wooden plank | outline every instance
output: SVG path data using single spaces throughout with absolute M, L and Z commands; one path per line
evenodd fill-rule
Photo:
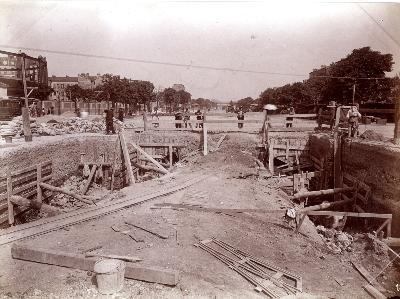
M 159 168 L 163 171 L 167 173 L 169 173 L 170 172 L 166 169 L 158 162 L 153 158 L 146 152 L 141 148 L 139 146 L 132 142 L 128 143 L 134 147 L 134 148 L 148 159 Z
M 93 164 L 92 168 L 89 175 L 88 179 L 82 191 L 82 194 L 86 194 L 90 186 L 95 174 L 97 167 L 97 165 L 95 164 Z
M 382 240 L 389 246 L 392 247 L 400 247 L 400 238 L 390 237 Z
M 157 148 L 158 147 L 163 148 L 167 148 L 171 146 L 174 148 L 182 148 L 186 146 L 182 144 L 166 143 L 139 143 L 138 145 L 143 148 L 149 147 L 153 147 Z
M 364 213 L 346 212 L 326 211 L 308 211 L 310 212 L 305 212 L 305 214 L 315 216 L 345 216 L 350 217 L 369 218 L 377 218 L 388 219 L 392 219 L 392 214 L 386 214 L 368 213 Z
M 369 284 L 372 285 L 378 289 L 379 291 L 384 292 L 385 290 L 376 280 L 360 263 L 355 261 L 351 261 L 351 262 L 356 270 L 358 271 Z
M 33 188 L 37 185 L 36 182 L 37 181 L 35 181 L 13 190 L 13 192 L 14 195 L 19 195 L 25 191 Z M 50 175 L 43 178 L 42 181 L 46 181 L 50 179 L 52 176 L 52 174 L 50 174 Z M 2 200 L 6 198 L 6 195 L 0 195 L 0 200 Z M 36 195 L 36 190 L 35 193 Z
M 300 193 L 298 193 L 290 197 L 291 200 L 293 200 L 308 197 L 314 197 L 324 195 L 336 194 L 348 191 L 352 191 L 355 189 L 351 187 L 348 188 L 337 188 L 321 190 L 316 191 L 312 191 Z
M 16 259 L 40 263 L 59 266 L 87 271 L 93 271 L 95 262 L 99 259 L 86 258 L 83 254 L 76 254 L 64 252 L 60 252 L 59 250 L 54 250 L 42 248 L 34 248 L 22 245 L 14 244 L 11 249 L 12 258 Z M 177 271 L 166 269 L 160 269 L 148 267 L 138 266 L 132 263 L 127 262 L 125 270 L 125 278 L 127 278 L 168 285 L 175 286 L 178 282 L 179 275 Z
M 124 136 L 122 132 L 119 132 L 118 134 L 122 150 L 126 168 L 127 169 L 127 173 L 128 184 L 130 185 L 135 184 L 135 178 L 134 178 L 132 166 L 129 158 L 129 154 L 128 150 Z
M 173 164 L 173 149 L 172 145 L 170 145 L 168 151 L 169 149 L 169 167 L 172 168 Z
M 82 196 L 71 191 L 66 189 L 61 188 L 45 183 L 39 183 L 40 187 L 47 189 L 54 192 L 59 192 L 65 194 L 74 198 L 82 202 L 89 204 L 93 204 L 93 201 L 89 200 L 87 200 Z
M 11 198 L 13 194 L 12 185 L 12 178 L 10 169 L 8 167 L 7 174 L 7 194 L 8 212 L 8 219 L 9 225 L 13 225 L 14 223 L 14 208 L 12 203 Z
M 388 298 L 384 295 L 378 290 L 373 286 L 371 284 L 367 284 L 362 287 L 367 291 L 367 293 L 370 295 L 374 298 L 377 299 L 385 299 Z
M 41 204 L 43 200 L 43 196 L 41 186 L 40 188 L 40 184 L 42 181 L 42 165 L 39 164 L 37 167 L 37 176 L 36 187 L 37 197 L 36 201 L 40 203 Z
M 376 235 L 378 235 L 381 230 L 390 222 L 390 219 L 386 219 L 388 220 L 385 220 L 382 224 L 376 231 Z
M 114 189 L 115 173 L 117 165 L 117 159 L 118 155 L 117 155 L 120 142 L 119 139 L 119 137 L 117 137 L 115 147 L 114 153 L 114 157 L 112 165 L 112 170 L 110 186 L 110 190 L 113 191 Z
M 208 175 L 195 175 L 178 185 L 173 185 L 169 187 L 165 186 L 162 190 L 150 193 L 151 194 L 140 194 L 135 197 L 126 198 L 112 202 L 104 206 L 98 206 L 81 209 L 57 216 L 45 218 L 29 223 L 23 224 L 7 229 L 0 231 L 0 245 L 9 243 L 29 237 L 43 234 L 72 225 L 93 219 L 103 215 L 109 214 L 134 205 L 162 196 L 173 193 L 186 188 L 207 178 L 208 178 Z
M 271 139 L 269 142 L 268 153 L 269 153 L 269 157 L 268 161 L 269 165 L 269 170 L 272 175 L 274 175 L 274 140 Z
M 203 125 L 203 153 L 205 157 L 208 153 L 208 138 L 207 125 L 205 122 Z
M 38 174 L 34 173 L 27 176 L 16 178 L 18 179 L 13 178 L 13 188 L 15 188 L 24 184 L 28 182 L 36 181 L 37 177 L 37 175 Z M 46 170 L 42 170 L 42 176 L 44 176 L 52 172 L 52 170 L 50 169 L 44 169 Z M 7 189 L 6 190 L 6 185 L 2 185 L 4 186 L 0 186 L 0 193 L 5 193 Z

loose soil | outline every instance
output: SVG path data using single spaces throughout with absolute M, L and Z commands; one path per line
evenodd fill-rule
M 122 211 L 21 242 L 30 246 L 44 247 L 78 254 L 96 246 L 103 246 L 97 253 L 139 256 L 144 260 L 139 265 L 172 269 L 180 271 L 180 282 L 176 287 L 172 287 L 126 279 L 124 290 L 111 298 L 263 298 L 262 294 L 255 292 L 251 284 L 212 256 L 193 245 L 200 240 L 215 237 L 231 244 L 240 249 L 303 277 L 303 292 L 317 296 L 308 298 L 364 298 L 369 295 L 361 288 L 367 283 L 351 265 L 351 260 L 360 261 L 372 275 L 377 275 L 386 264 L 386 258 L 366 248 L 363 235 L 358 236 L 352 251 L 337 255 L 330 251 L 312 223 L 307 219 L 297 235 L 280 214 L 244 213 L 215 213 L 191 210 L 151 209 L 157 203 L 195 204 L 213 208 L 285 209 L 294 206 L 279 189 L 279 179 L 262 180 L 257 177 L 255 145 L 260 142 L 257 135 L 237 133 L 228 135 L 220 149 L 204 157 L 200 154 L 190 157 L 187 162 L 176 167 L 175 177 L 184 177 L 200 170 L 209 174 L 209 178 L 182 191 L 141 204 Z M 78 270 L 15 260 L 10 257 L 10 245 L 0 246 L 0 298 L 106 298 L 97 292 L 92 273 Z M 141 232 L 144 242 L 136 242 L 126 235 L 113 231 L 111 226 L 124 227 L 124 221 L 136 222 L 170 235 L 166 240 Z M 400 280 L 395 268 L 391 265 L 376 279 L 394 295 L 396 291 L 395 286 Z M 160 181 L 147 181 L 118 191 L 118 196 L 128 197 L 135 193 L 164 187 Z M 214 145 L 221 135 L 211 136 Z

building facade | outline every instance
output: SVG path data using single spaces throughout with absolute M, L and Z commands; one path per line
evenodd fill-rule
M 53 76 L 48 79 L 49 86 L 54 90 L 50 96 L 49 95 L 49 100 L 54 101 L 71 101 L 70 96 L 66 91 L 67 86 L 77 85 L 84 89 L 94 89 L 103 83 L 103 77 L 99 73 L 95 76 L 90 76 L 89 73 L 82 73 L 75 77 L 66 76 L 62 77 Z

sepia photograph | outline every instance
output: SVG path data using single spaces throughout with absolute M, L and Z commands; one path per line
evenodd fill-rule
M 22 299 L 271 298 L 299 299 L 364 298 L 400 298 L 400 2 L 276 1 L 211 1 L 1 0 L 0 5 L 0 299 Z

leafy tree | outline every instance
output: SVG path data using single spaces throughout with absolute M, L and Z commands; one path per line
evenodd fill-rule
M 66 93 L 68 97 L 71 100 L 76 103 L 80 101 L 87 101 L 88 99 L 88 92 L 84 89 L 82 88 L 77 84 L 73 85 L 68 85 L 65 90 Z
M 387 99 L 390 93 L 390 80 L 379 80 L 375 79 L 367 80 L 357 80 L 357 78 L 385 78 L 385 72 L 391 72 L 394 63 L 392 54 L 382 54 L 377 51 L 373 51 L 368 47 L 353 50 L 351 54 L 337 62 L 333 63 L 329 66 L 329 72 L 332 77 L 347 77 L 356 79 L 339 79 L 333 78 L 329 79 L 323 94 L 323 100 L 326 102 L 333 100 L 343 104 L 351 102 L 353 94 L 353 85 L 356 84 L 356 101 L 370 101 L 379 102 Z

